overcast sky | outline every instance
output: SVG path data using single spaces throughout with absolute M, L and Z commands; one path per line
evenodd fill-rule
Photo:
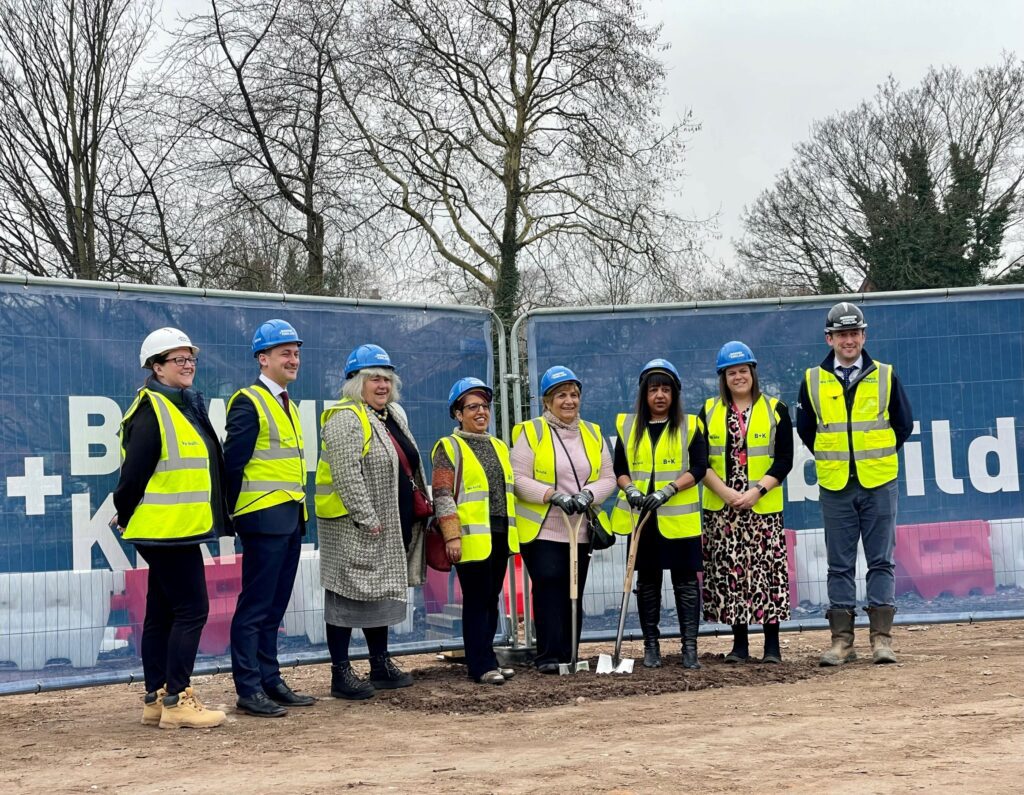
M 905 86 L 917 85 L 930 65 L 956 65 L 968 71 L 997 62 L 1005 50 L 1024 57 L 1024 0 L 644 0 L 651 23 L 663 23 L 662 40 L 671 47 L 662 55 L 669 69 L 666 122 L 689 109 L 703 128 L 692 136 L 685 167 L 687 174 L 680 196 L 669 197 L 671 205 L 688 216 L 705 217 L 718 213 L 722 237 L 709 253 L 731 261 L 731 239 L 740 236 L 740 214 L 790 160 L 794 144 L 806 138 L 812 121 L 852 107 L 874 94 L 876 86 L 892 74 Z M 176 16 L 208 8 L 209 0 L 163 0 L 162 22 L 172 26 Z
M 791 159 L 793 145 L 807 137 L 811 123 L 869 98 L 890 73 L 907 87 L 917 84 L 931 65 L 953 64 L 969 71 L 998 61 L 1005 50 L 1024 57 L 1024 2 L 1018 0 L 649 0 L 649 22 L 663 22 L 662 39 L 672 46 L 663 56 L 670 70 L 666 111 L 670 119 L 690 108 L 703 129 L 692 136 L 682 194 L 670 201 L 683 213 L 703 217 L 719 211 L 722 239 L 711 252 L 732 259 L 731 239 L 741 234 L 740 214 Z

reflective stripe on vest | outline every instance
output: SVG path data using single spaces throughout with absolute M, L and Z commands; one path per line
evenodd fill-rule
M 805 378 L 808 394 L 817 422 L 814 452 L 819 487 L 834 491 L 844 488 L 849 480 L 852 438 L 852 456 L 855 461 L 859 482 L 869 489 L 893 481 L 899 473 L 895 434 L 890 425 L 889 404 L 891 394 L 892 366 L 875 361 L 860 380 L 856 381 L 852 410 L 848 413 L 842 382 L 832 373 L 818 367 L 807 370 Z
M 179 409 L 168 399 L 157 392 L 143 388 L 125 414 L 121 424 L 122 462 L 125 456 L 124 429 L 143 399 L 149 399 L 157 419 L 161 438 L 160 458 L 153 474 L 147 483 L 143 497 L 125 529 L 123 538 L 166 541 L 203 535 L 210 532 L 213 525 L 209 452 L 203 438 Z
M 761 395 L 757 402 L 753 404 L 747 426 L 747 480 L 751 487 L 769 471 L 774 459 L 778 419 L 777 410 L 778 399 Z M 709 465 L 724 483 L 726 478 L 726 441 L 728 437 L 727 422 L 728 410 L 719 398 L 709 398 L 705 404 L 709 445 Z M 754 512 L 760 514 L 776 513 L 783 511 L 783 491 L 780 485 L 758 499 L 753 508 Z M 708 510 L 716 511 L 724 508 L 724 500 L 705 484 L 703 488 L 703 507 Z
M 320 416 L 321 446 L 320 456 L 316 471 L 314 504 L 316 517 L 321 518 L 337 518 L 347 515 L 348 511 L 334 486 L 334 480 L 326 454 L 326 446 L 323 440 L 323 429 L 331 416 L 340 411 L 352 411 L 359 418 L 363 434 L 363 443 L 362 456 L 365 457 L 369 451 L 372 434 L 369 418 L 364 403 L 346 398 L 337 404 L 324 410 Z
M 295 404 L 289 403 L 290 418 L 278 400 L 263 386 L 253 386 L 238 390 L 231 398 L 228 404 L 229 413 L 235 400 L 244 397 L 254 405 L 259 421 L 259 430 L 253 453 L 243 469 L 241 488 L 232 516 L 239 516 L 293 501 L 302 503 L 305 517 L 309 518 L 305 503 L 306 468 L 304 459 L 302 430 Z
M 443 447 L 456 472 L 454 492 L 462 535 L 461 539 L 462 563 L 484 560 L 490 556 L 492 549 L 490 519 L 489 485 L 486 472 L 473 451 L 463 439 L 455 435 L 444 437 L 435 445 L 432 457 L 438 446 Z M 506 500 L 505 513 L 508 523 L 508 542 L 510 551 L 514 553 L 519 551 L 515 512 L 514 481 L 508 447 L 500 440 L 491 435 L 490 440 L 503 471 Z
M 534 455 L 533 474 L 534 479 L 554 489 L 556 483 L 554 442 L 550 427 L 541 416 L 518 424 L 513 429 L 513 444 L 524 434 Z M 550 504 L 529 502 L 517 496 L 515 507 L 518 540 L 520 545 L 533 541 L 537 536 L 550 508 Z M 602 452 L 604 443 L 600 428 L 597 424 L 580 420 L 579 427 L 582 441 L 590 469 L 590 473 L 576 472 L 582 479 L 585 473 L 584 486 L 597 480 L 601 473 Z M 607 524 L 607 517 L 602 510 L 597 512 L 602 524 Z
M 687 433 L 684 445 L 679 433 L 667 427 L 662 432 L 653 451 L 649 431 L 645 429 L 638 445 L 634 445 L 637 418 L 635 414 L 618 414 L 616 421 L 616 428 L 630 467 L 630 477 L 641 493 L 646 494 L 653 474 L 655 491 L 681 477 L 689 468 L 688 447 L 698 429 L 698 421 L 694 415 L 683 415 Z M 676 493 L 657 510 L 659 533 L 670 539 L 699 536 L 701 532 L 701 521 L 698 486 L 694 485 Z M 612 512 L 612 532 L 627 534 L 631 532 L 633 521 L 638 518 L 626 499 L 624 491 L 619 490 Z

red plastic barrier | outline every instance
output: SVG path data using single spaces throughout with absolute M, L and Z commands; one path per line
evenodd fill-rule
M 797 561 L 796 548 L 798 541 L 796 530 L 786 529 L 784 530 L 787 552 L 787 562 L 790 604 L 793 608 L 798 605 L 797 584 Z
M 990 542 L 990 530 L 987 522 L 978 520 L 933 524 L 898 526 L 895 553 L 897 596 L 913 589 L 924 599 L 933 599 L 944 592 L 955 596 L 967 596 L 973 593 L 990 594 L 995 593 L 995 582 Z
M 201 637 L 199 649 L 201 653 L 209 655 L 223 655 L 230 649 L 230 627 L 241 586 L 241 555 L 235 555 L 232 563 L 222 563 L 217 557 L 205 564 L 205 574 L 210 606 L 209 616 Z M 110 603 L 113 610 L 127 610 L 131 633 L 131 639 L 137 655 L 141 653 L 141 639 L 146 607 L 146 598 L 148 587 L 148 569 L 134 569 L 125 572 L 125 590 L 123 594 L 115 595 Z
M 516 588 L 517 598 L 516 602 L 517 606 L 517 614 L 520 619 L 524 616 L 524 584 L 523 565 L 521 555 L 514 555 L 515 566 Z M 504 601 L 506 614 L 510 614 L 509 579 L 508 573 L 506 573 L 504 584 Z

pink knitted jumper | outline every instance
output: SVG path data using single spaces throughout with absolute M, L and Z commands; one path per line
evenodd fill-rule
M 605 501 L 617 487 L 607 440 L 602 447 L 601 475 L 596 481 L 586 484 L 586 480 L 590 474 L 590 467 L 578 426 L 570 429 L 552 427 L 552 432 L 557 431 L 570 455 L 582 485 L 593 494 L 596 507 Z M 511 461 L 515 479 L 515 495 L 530 502 L 543 503 L 549 487 L 533 478 L 534 454 L 523 433 L 511 450 Z M 557 439 L 552 439 L 555 451 L 556 490 L 569 495 L 579 492 L 570 463 Z M 563 519 L 564 513 L 556 507 L 552 507 L 542 525 L 538 539 L 568 543 L 568 536 Z M 579 522 L 578 543 L 587 543 L 586 524 L 579 514 L 568 518 L 573 527 Z

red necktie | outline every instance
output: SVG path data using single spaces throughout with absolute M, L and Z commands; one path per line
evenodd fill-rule
M 287 391 L 283 391 L 280 396 L 282 400 L 285 412 L 290 417 L 290 410 L 289 397 Z

